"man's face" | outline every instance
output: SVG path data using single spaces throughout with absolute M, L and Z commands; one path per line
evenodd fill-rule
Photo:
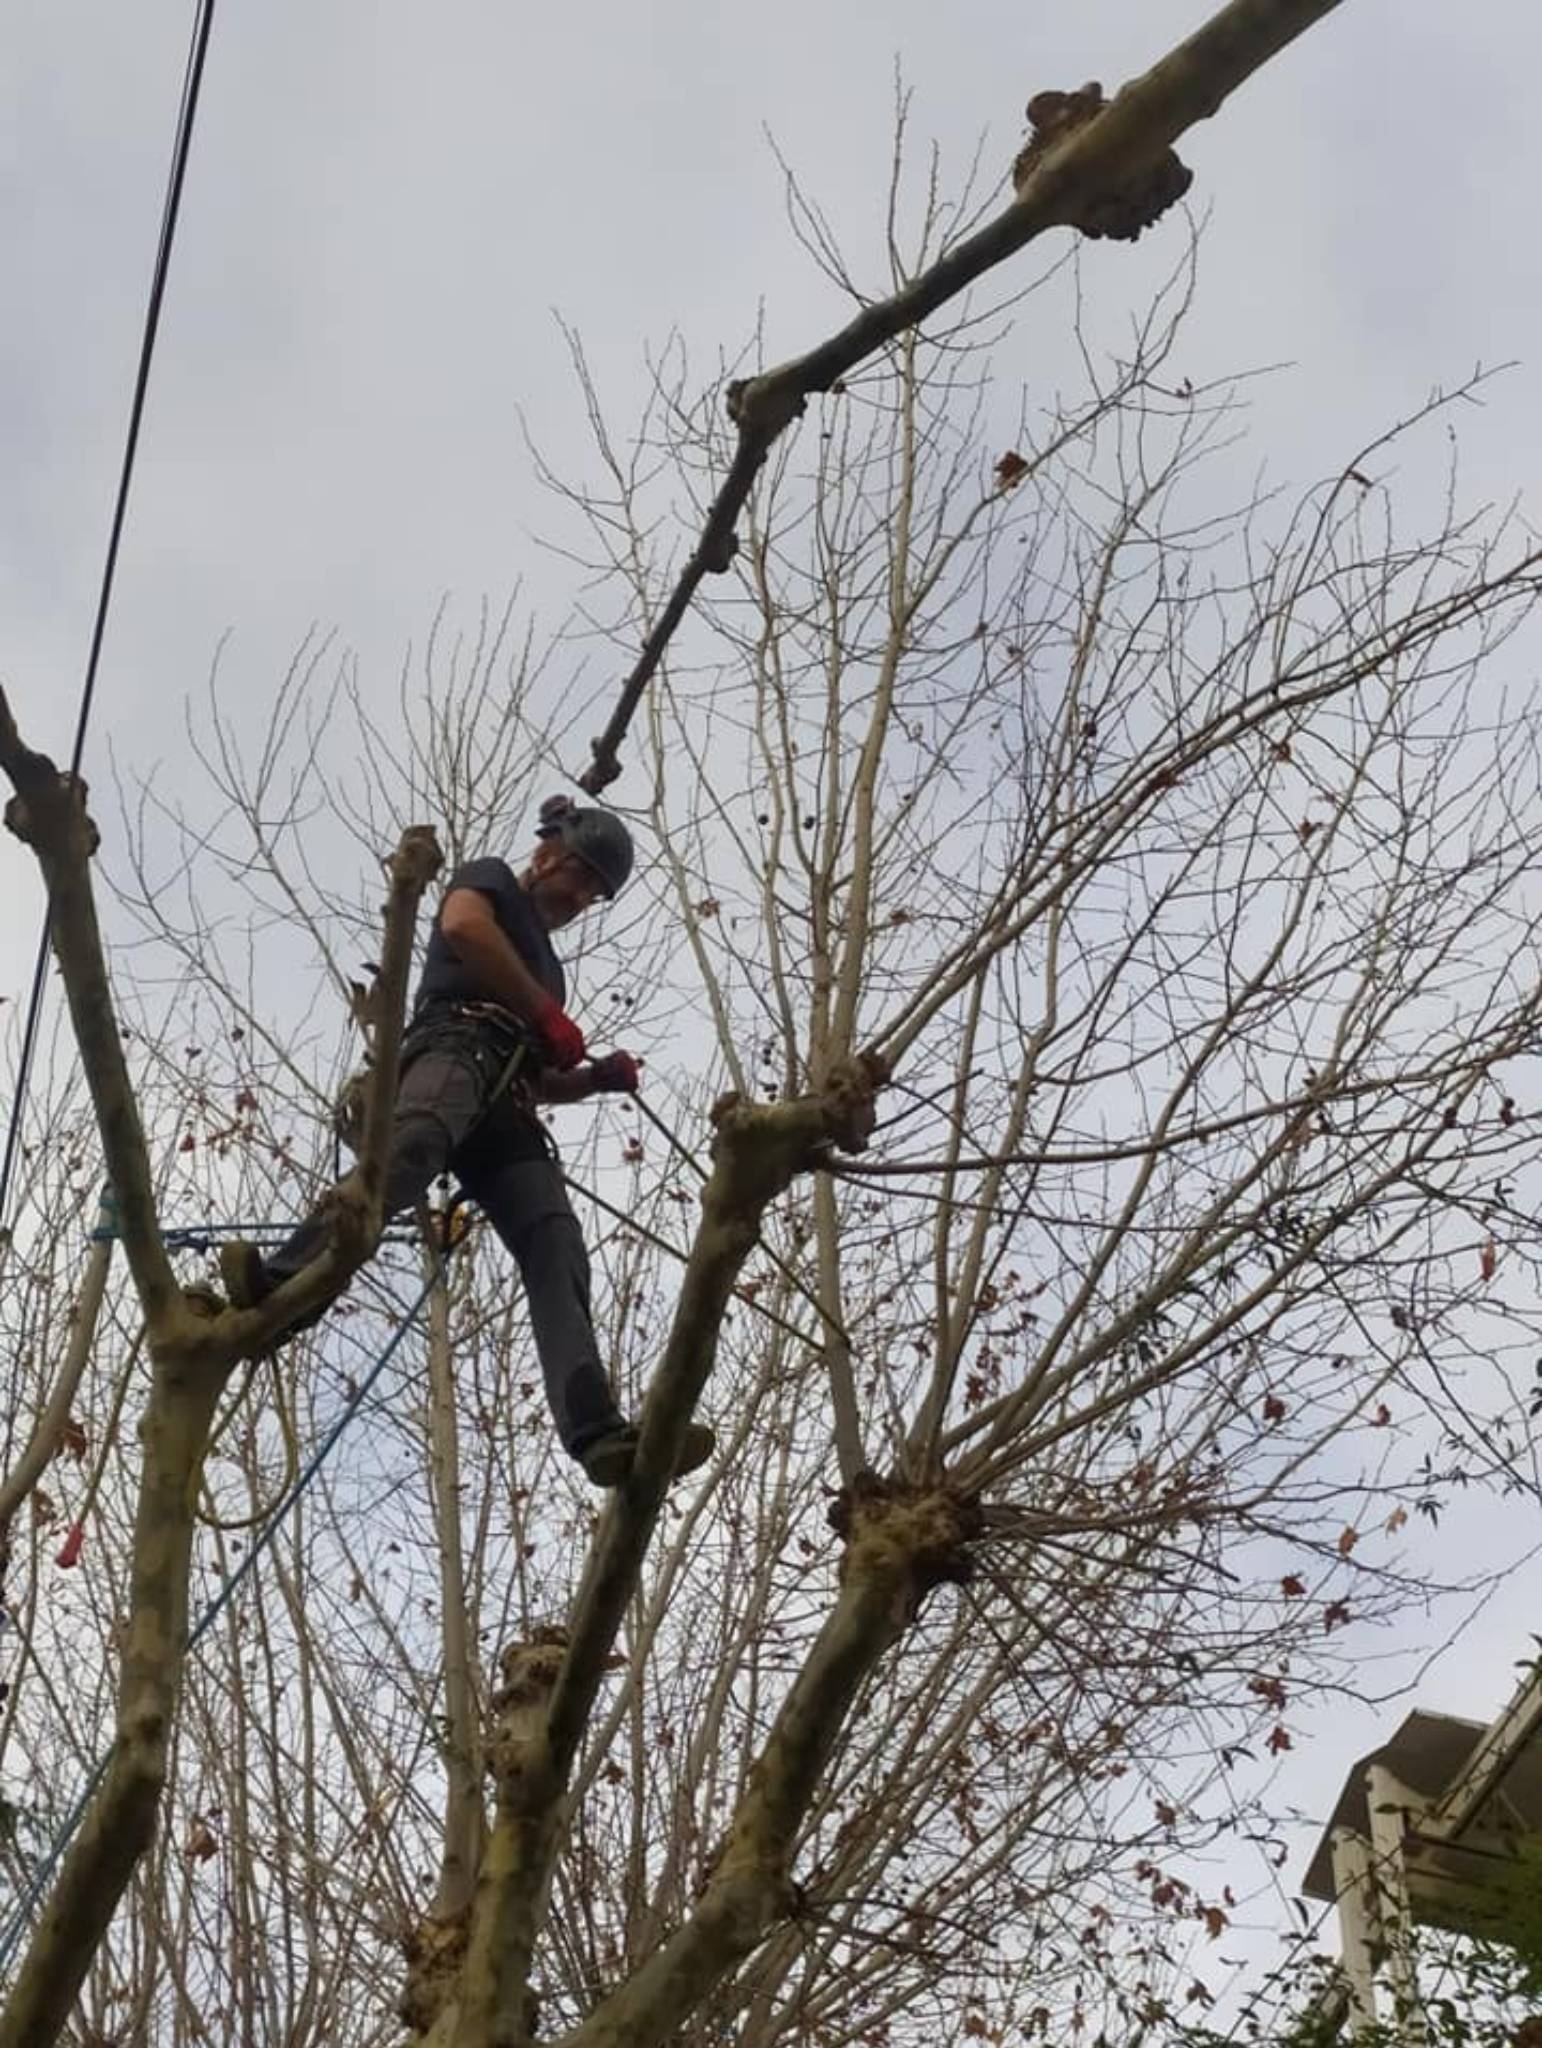
M 526 888 L 546 929 L 554 930 L 568 923 L 604 895 L 599 873 L 555 839 L 544 839 L 538 842 L 527 871 Z

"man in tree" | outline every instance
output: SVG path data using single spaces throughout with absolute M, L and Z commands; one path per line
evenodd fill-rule
M 589 1261 L 549 1135 L 534 1111 L 536 1102 L 572 1103 L 602 1092 L 636 1092 L 638 1063 L 624 1050 L 590 1061 L 581 1029 L 566 1012 L 566 980 L 549 935 L 625 885 L 634 860 L 631 838 L 616 815 L 556 797 L 541 805 L 537 845 L 519 879 L 499 857 L 472 859 L 453 874 L 432 930 L 403 1054 L 385 1189 L 387 1215 L 415 1205 L 436 1176 L 451 1168 L 519 1263 L 551 1410 L 563 1445 L 597 1486 L 617 1486 L 631 1469 L 638 1435 L 620 1412 L 601 1364 L 592 1324 Z M 248 1241 L 223 1246 L 220 1269 L 234 1304 L 250 1307 L 301 1270 L 325 1244 L 328 1226 L 323 1202 L 268 1260 Z M 676 1472 L 692 1470 L 709 1456 L 716 1440 L 705 1425 L 692 1424 Z

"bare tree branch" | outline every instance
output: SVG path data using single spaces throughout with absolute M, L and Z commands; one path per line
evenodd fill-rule
M 1077 226 L 1096 234 L 1099 213 L 1115 195 L 1136 191 L 1175 140 L 1198 121 L 1210 117 L 1250 75 L 1339 4 L 1339 0 L 1231 0 L 1211 20 L 1084 121 L 1057 131 L 1031 166 L 1010 207 L 888 298 L 866 306 L 844 329 L 805 354 L 728 389 L 729 411 L 738 431 L 738 445 L 699 539 L 621 691 L 617 709 L 592 747 L 593 761 L 578 779 L 590 794 L 601 791 L 620 774 L 618 751 L 643 693 L 706 574 L 726 572 L 737 548 L 735 527 L 771 446 L 803 412 L 807 396 L 832 389 L 849 371 L 1052 227 Z
M 5 808 L 7 828 L 33 847 L 47 886 L 51 939 L 63 975 L 70 1012 L 97 1118 L 125 1250 L 148 1321 L 167 1315 L 179 1294 L 158 1232 L 144 1139 L 109 989 L 88 868 L 100 838 L 85 809 L 86 786 L 22 743 L 4 695 L 0 691 L 0 761 L 16 793 Z
M 309 1304 L 333 1297 L 379 1236 L 385 1161 L 416 909 L 440 858 L 431 831 L 410 829 L 393 859 L 381 977 L 380 1024 L 357 1191 L 342 1191 L 335 1244 L 261 1309 L 234 1312 L 177 1286 L 162 1243 L 141 1122 L 106 973 L 88 868 L 98 837 L 84 809 L 85 787 L 25 746 L 0 695 L 0 761 L 16 790 L 5 819 L 36 850 L 48 887 L 51 927 L 117 1206 L 125 1247 L 143 1308 L 153 1369 L 149 1403 L 139 1431 L 143 1449 L 113 1750 L 98 1776 L 99 1788 L 54 1884 L 0 2020 L 2 2048 L 43 2048 L 63 2027 L 123 1893 L 151 1838 L 166 1777 L 188 1638 L 189 1573 L 199 1479 L 219 1398 L 237 1360 L 284 1325 L 290 1296 Z

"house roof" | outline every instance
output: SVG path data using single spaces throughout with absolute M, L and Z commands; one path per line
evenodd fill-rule
M 1414 1792 L 1433 1802 L 1445 1791 L 1474 1753 L 1488 1725 L 1453 1716 L 1416 1710 L 1408 1715 L 1388 1743 L 1360 1758 L 1351 1768 L 1311 1860 L 1301 1889 L 1306 1896 L 1329 1902 L 1338 1896 L 1332 1868 L 1331 1841 L 1334 1830 L 1344 1826 L 1366 1837 L 1370 1831 L 1366 1772 L 1372 1764 L 1383 1764 Z M 1542 1764 L 1530 1763 L 1537 1782 L 1536 1823 L 1542 1826 Z

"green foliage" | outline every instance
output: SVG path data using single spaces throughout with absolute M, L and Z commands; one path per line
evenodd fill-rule
M 1422 2039 L 1431 2048 L 1514 2048 L 1522 2023 L 1542 2012 L 1542 1836 L 1519 1841 L 1513 1859 L 1493 1881 L 1488 1892 L 1482 1933 L 1460 1936 L 1425 1929 L 1419 1939 Z M 1333 2048 L 1349 2039 L 1341 2001 L 1322 1996 L 1336 1975 L 1336 1965 L 1319 1954 L 1300 1956 L 1270 2011 L 1260 2006 L 1224 2034 L 1207 2028 L 1179 2027 L 1163 2042 L 1166 2048 L 1237 2048 L 1245 2043 L 1274 2048 Z M 1355 2036 L 1355 2048 L 1404 2048 L 1408 2037 L 1393 2017 Z
M 1438 1937 L 1425 1945 L 1427 1960 L 1439 1968 L 1426 2011 L 1435 2042 L 1457 2048 L 1489 2048 L 1489 2044 L 1509 2044 L 1520 2021 L 1542 2009 L 1542 1838 L 1529 1837 L 1517 1844 L 1513 1860 L 1492 1883 L 1483 1934 L 1470 1937 Z
M 1533 1836 L 1520 1842 L 1514 1859 L 1496 1887 L 1495 1923 L 1491 1935 L 1472 1945 L 1476 1955 L 1503 1961 L 1510 1972 L 1516 1994 L 1542 2001 L 1542 1837 Z

